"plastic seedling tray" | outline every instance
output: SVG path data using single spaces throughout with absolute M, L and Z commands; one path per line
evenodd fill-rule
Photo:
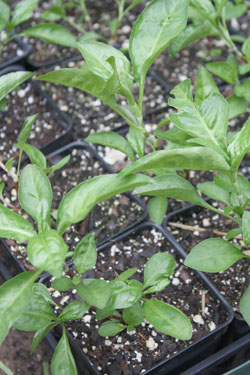
M 2 70 L 15 64 L 19 64 L 24 65 L 25 63 L 25 61 L 30 52 L 30 50 L 29 46 L 22 41 L 23 40 L 19 38 L 15 38 L 14 41 L 18 47 L 22 52 L 23 53 L 19 56 L 15 56 L 12 58 L 0 64 L 0 75 L 2 74 Z

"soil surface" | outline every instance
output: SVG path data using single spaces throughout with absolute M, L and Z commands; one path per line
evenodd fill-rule
M 137 267 L 138 271 L 132 278 L 143 281 L 143 272 L 146 261 L 156 252 L 167 251 L 175 257 L 177 263 L 177 267 L 168 287 L 161 292 L 151 296 L 169 303 L 180 309 L 190 318 L 193 328 L 193 336 L 191 341 L 180 341 L 158 332 L 145 320 L 141 326 L 136 327 L 136 331 L 129 333 L 125 331 L 113 337 L 100 337 L 97 332 L 101 322 L 95 321 L 95 312 L 91 310 L 80 320 L 70 323 L 67 327 L 80 346 L 83 352 L 87 354 L 102 375 L 132 375 L 141 374 L 146 370 L 184 348 L 189 344 L 200 339 L 208 333 L 221 325 L 226 319 L 227 314 L 221 304 L 213 298 L 192 271 L 183 265 L 183 261 L 176 253 L 161 232 L 153 227 L 149 227 L 123 241 L 114 242 L 112 246 L 103 251 L 99 252 L 96 267 L 91 271 L 87 272 L 84 276 L 90 278 L 94 277 L 108 279 L 114 279 L 123 271 L 132 267 Z M 58 303 L 64 306 L 73 299 L 79 299 L 74 288 L 71 293 L 56 291 L 52 293 Z M 203 297 L 205 305 L 201 306 Z
M 2 47 L 2 51 L 0 55 L 0 68 L 2 63 L 3 64 L 9 60 L 10 60 L 16 57 L 21 57 L 24 55 L 24 51 L 22 49 L 15 41 L 11 41 L 6 45 Z M 1 44 L 1 39 L 0 42 Z

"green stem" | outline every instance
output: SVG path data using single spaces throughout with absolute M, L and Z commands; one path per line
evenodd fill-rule
M 226 25 L 219 24 L 217 28 L 221 35 L 221 36 L 227 44 L 238 57 L 241 58 L 243 57 L 242 53 L 240 52 L 232 40 L 227 28 Z
M 17 174 L 17 180 L 18 182 L 20 170 L 21 162 L 23 151 L 21 148 L 20 151 L 18 161 L 18 166 L 16 176 Z
M 222 211 L 217 209 L 211 205 L 209 204 L 205 205 L 207 206 L 204 205 L 204 207 L 210 209 L 210 210 L 222 215 L 233 221 L 239 225 L 241 224 L 241 221 L 240 220 L 229 215 Z
M 239 201 L 239 205 L 242 206 L 244 206 L 244 201 L 242 193 L 240 187 L 238 183 L 237 174 L 238 173 L 234 172 L 230 174 L 230 177 L 235 191 Z
M 81 33 L 84 34 L 86 32 L 84 28 L 84 27 L 81 26 L 75 23 L 74 21 L 67 17 L 65 17 L 64 20 L 76 30 Z
M 139 90 L 139 95 L 138 106 L 141 113 L 143 112 L 143 101 L 144 91 L 145 81 L 144 79 L 140 81 Z
M 85 0 L 79 0 L 80 7 L 81 7 L 84 19 L 86 19 L 87 22 L 91 22 L 91 19 L 89 15 L 88 10 L 86 6 Z

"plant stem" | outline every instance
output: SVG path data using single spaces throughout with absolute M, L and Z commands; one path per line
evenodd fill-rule
M 226 23 L 224 26 L 221 24 L 219 24 L 217 28 L 221 35 L 221 36 L 227 44 L 238 57 L 241 58 L 243 57 L 242 53 L 240 52 L 232 40 L 227 28 Z
M 91 19 L 88 12 L 86 5 L 85 0 L 79 0 L 79 3 L 83 14 L 84 20 L 85 18 L 87 22 L 91 23 Z
M 81 26 L 77 24 L 72 20 L 68 17 L 65 17 L 64 20 L 76 30 L 81 33 L 84 34 L 86 31 L 83 26 Z
M 143 97 L 144 93 L 145 79 L 144 79 L 140 81 L 139 90 L 139 95 L 138 106 L 141 113 L 142 113 L 143 109 Z
M 237 177 L 237 173 L 235 172 L 234 172 L 230 174 L 230 177 L 235 191 L 239 201 L 240 206 L 244 206 L 244 201 L 242 193 L 238 183 Z

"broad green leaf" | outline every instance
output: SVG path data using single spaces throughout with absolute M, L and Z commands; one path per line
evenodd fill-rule
M 46 167 L 44 171 L 49 175 L 53 174 L 56 171 L 64 167 L 69 161 L 71 156 L 69 155 L 67 155 L 54 165 L 51 167 L 47 168 Z
M 250 324 L 250 286 L 248 286 L 248 287 L 245 291 L 242 297 L 241 296 L 240 305 L 240 311 L 244 318 L 248 324 L 249 326 Z
M 144 133 L 138 129 L 135 128 L 130 126 L 129 130 L 128 139 L 129 143 L 133 149 L 138 155 L 140 157 L 144 156 L 145 148 L 145 138 L 146 140 Z
M 76 375 L 78 374 L 74 358 L 71 352 L 66 332 L 64 326 L 63 329 L 63 333 L 62 337 L 59 342 L 52 358 L 51 367 L 52 375 Z
M 14 374 L 8 367 L 4 365 L 5 364 L 0 361 L 0 369 L 4 371 L 4 374 L 9 375 L 14 375 Z
M 71 279 L 65 276 L 63 276 L 59 278 L 52 281 L 51 286 L 52 288 L 57 290 L 60 291 L 66 291 L 72 288 L 73 288 L 74 284 Z
M 38 294 L 39 296 L 43 296 L 43 297 L 49 304 L 57 306 L 56 305 L 56 304 L 52 298 L 51 299 L 51 295 L 48 289 L 44 284 L 40 283 L 35 283 L 32 288 L 32 290 L 34 294 Z
M 97 253 L 95 241 L 95 235 L 96 234 L 93 233 L 89 234 L 83 238 L 81 240 L 76 247 L 74 253 L 73 258 L 74 264 L 79 274 L 81 274 L 87 271 L 92 269 L 95 266 L 97 258 Z
M 189 253 L 184 263 L 186 266 L 206 272 L 218 272 L 223 271 L 227 269 L 236 262 L 240 259 L 246 257 L 241 251 L 238 247 L 227 241 L 219 238 L 211 238 L 201 242 L 193 248 L 190 254 Z
M 250 63 L 246 63 L 248 64 L 240 65 L 239 66 L 239 73 L 240 75 L 244 75 L 250 72 Z
M 97 308 L 96 315 L 96 319 L 98 320 L 102 320 L 107 318 L 113 315 L 117 315 L 120 316 L 120 314 L 114 310 L 98 309 Z
M 67 246 L 62 237 L 54 230 L 49 230 L 32 238 L 29 242 L 27 248 L 27 254 L 30 261 L 32 265 L 43 271 L 46 271 L 52 274 L 54 277 L 59 278 L 61 275 L 67 251 Z
M 188 0 L 154 0 L 148 5 L 137 19 L 133 27 L 130 38 L 129 52 L 132 61 L 135 78 L 137 82 L 143 83 L 148 70 L 151 65 L 157 57 L 178 35 L 186 26 L 187 18 L 187 13 L 189 2 Z
M 226 99 L 229 105 L 229 120 L 230 120 L 237 117 L 242 114 L 244 114 L 247 110 L 248 102 L 245 98 L 236 96 L 237 95 L 233 94 Z
M 55 6 L 51 6 L 48 10 L 43 12 L 41 16 L 42 19 L 46 21 L 56 21 L 66 16 L 64 8 L 57 5 L 53 5 Z
M 117 321 L 111 320 L 113 321 L 107 321 L 103 323 L 102 324 L 98 330 L 99 335 L 104 337 L 109 336 L 116 336 L 117 334 L 125 329 L 126 329 L 126 325 L 123 324 L 118 321 Z
M 226 20 L 229 20 L 233 18 L 238 18 L 242 16 L 246 11 L 247 9 L 247 5 L 243 4 L 234 5 L 232 2 L 228 1 L 228 2 L 225 7 L 225 16 Z
M 135 162 L 131 163 L 120 172 L 119 176 L 126 176 L 133 173 L 137 172 L 146 171 L 154 169 L 168 168 L 181 169 L 202 170 L 206 170 L 225 171 L 229 170 L 229 166 L 226 162 L 222 156 L 213 150 L 203 147 L 189 147 L 184 148 L 178 148 L 170 150 L 163 150 L 157 151 L 143 157 Z M 144 185 L 147 183 L 146 180 Z
M 14 158 L 13 157 L 11 158 L 6 162 L 5 166 L 8 171 L 12 171 L 11 170 L 13 166 Z
M 249 245 L 250 243 L 250 213 L 249 211 L 245 211 L 242 218 L 242 224 L 243 240 L 245 243 Z
M 240 164 L 243 158 L 248 151 L 249 153 L 250 145 L 250 117 L 238 134 L 233 138 L 232 142 L 228 145 L 228 150 L 231 156 L 231 167 L 233 171 L 237 171 Z
M 219 32 L 209 20 L 205 20 L 204 22 L 198 24 L 194 24 L 188 25 L 186 27 L 177 37 L 171 44 L 169 48 L 169 52 L 171 56 L 173 56 L 178 52 L 190 44 L 199 39 L 209 36 L 218 36 Z
M 112 288 L 110 297 L 106 304 L 105 308 L 110 310 L 117 309 L 126 308 L 131 306 L 139 300 L 142 296 L 142 291 L 143 287 L 141 283 L 136 280 L 128 280 L 126 283 L 121 281 L 116 280 L 112 280 L 109 284 Z
M 163 333 L 182 340 L 189 340 L 192 336 L 192 327 L 190 322 L 186 315 L 176 308 L 164 302 L 155 299 L 146 300 L 143 306 L 143 313 L 146 319 L 153 325 L 155 329 Z
M 208 72 L 204 67 L 200 66 L 198 72 L 198 77 L 196 85 L 195 94 L 195 103 L 198 105 L 202 104 L 203 101 L 208 98 L 211 94 L 215 93 L 219 93 L 219 90 L 216 84 L 211 76 Z
M 20 317 L 18 318 L 14 324 L 14 328 L 25 331 L 36 331 L 51 323 L 51 321 L 56 319 L 53 313 L 53 309 L 51 308 L 49 304 L 43 296 L 37 293 L 32 290 L 32 295 L 30 301 L 26 306 Z
M 156 284 L 172 275 L 176 267 L 176 263 L 174 257 L 169 254 L 165 252 L 161 253 L 157 253 L 152 256 L 148 261 L 145 268 L 144 273 L 144 286 L 143 284 L 144 289 L 150 286 L 156 285 Z
M 121 273 L 117 278 L 118 281 L 125 281 L 135 274 L 137 272 L 137 268 L 135 267 L 133 268 L 131 268 Z
M 178 144 L 180 145 L 187 146 L 187 141 L 192 139 L 193 138 L 181 130 L 175 127 L 172 128 L 166 131 L 160 131 L 160 126 L 157 131 L 156 129 L 155 135 L 160 139 L 166 140 L 174 144 Z
M 242 232 L 241 228 L 235 228 L 231 230 L 227 233 L 226 238 L 227 239 L 229 240 L 242 233 Z
M 209 0 L 191 0 L 191 5 L 195 7 L 203 16 L 211 20 L 212 22 L 216 17 L 216 11 L 211 1 Z
M 40 274 L 40 271 L 30 271 L 28 272 L 24 272 L 18 275 L 4 283 L 0 288 L 0 328 L 0 344 L 2 343 L 8 332 L 10 328 L 21 315 L 29 302 L 32 295 L 32 287 L 34 282 Z
M 3 30 L 9 21 L 10 17 L 10 8 L 4 1 L 0 1 L 0 33 Z M 0 86 L 1 88 L 1 84 Z
M 101 279 L 83 279 L 81 284 L 77 284 L 77 291 L 81 298 L 89 304 L 94 306 L 100 309 L 105 309 L 109 299 L 112 292 L 112 288 L 110 284 L 105 281 Z
M 37 114 L 30 116 L 26 118 L 23 124 L 17 139 L 19 144 L 24 143 L 26 143 L 27 139 L 29 138 L 32 127 L 32 126 L 35 122 L 37 118 Z
M 143 312 L 142 311 L 142 307 L 140 303 L 141 302 L 138 302 L 136 303 L 130 307 L 123 310 L 123 320 L 130 326 L 135 326 L 139 325 L 143 322 L 144 318 Z
M 105 40 L 105 38 L 101 35 L 94 32 L 84 32 L 86 33 L 79 37 L 78 43 L 79 42 L 91 41 L 98 40 Z
M 240 97 L 244 97 L 249 103 L 250 99 L 250 79 L 245 79 L 245 81 L 240 85 L 236 85 L 235 88 L 235 94 Z
M 203 183 L 197 185 L 197 189 L 201 190 L 203 194 L 204 194 L 208 197 L 214 199 L 215 201 L 219 201 L 225 203 L 226 205 L 230 205 L 230 201 L 229 192 L 222 187 L 219 186 L 215 183 L 211 181 Z
M 20 72 L 15 72 L 6 74 L 0 77 L 0 100 L 2 100 L 8 94 L 16 88 L 25 81 L 30 78 L 35 74 L 30 72 L 26 72 L 18 71 Z
M 43 338 L 57 325 L 60 323 L 58 322 L 51 322 L 46 326 L 38 330 L 33 337 L 30 353 L 32 355 L 34 351 Z
M 23 1 L 19 1 L 17 5 L 15 6 L 12 17 L 11 22 L 12 25 L 16 26 L 28 20 L 31 16 L 38 3 L 39 0 L 21 0 Z
M 202 139 L 212 144 L 219 151 L 225 147 L 229 109 L 228 104 L 221 94 L 215 93 L 212 94 L 201 103 L 201 105 L 196 105 L 193 101 L 191 90 L 191 83 L 189 79 L 187 79 L 176 86 L 171 92 L 171 94 L 175 95 L 175 98 L 170 98 L 168 102 L 170 106 L 171 106 L 182 112 L 169 115 L 169 117 L 176 127 L 190 135 L 197 138 Z
M 217 13 L 220 14 L 223 8 L 228 2 L 228 0 L 216 0 L 214 1 L 216 5 Z
M 50 215 L 52 199 L 52 192 L 50 182 L 48 178 L 40 168 L 34 165 L 27 165 L 23 170 L 20 177 L 19 182 L 18 195 L 19 201 L 22 207 L 36 222 L 40 233 L 49 229 L 51 224 L 51 220 Z
M 134 161 L 136 160 L 134 154 L 133 150 L 129 143 L 126 140 L 126 139 L 117 133 L 113 132 L 100 132 L 92 134 L 91 134 L 86 138 L 85 139 L 86 142 L 92 142 L 90 143 L 100 144 L 120 151 L 127 155 L 130 159 Z
M 20 143 L 22 144 L 16 144 L 15 146 L 19 148 L 27 154 L 32 164 L 35 165 L 41 169 L 45 169 L 46 167 L 47 161 L 46 163 L 46 158 L 42 152 L 37 148 L 29 144 L 24 144 Z
M 150 183 L 151 179 L 149 177 L 141 175 L 135 176 L 130 176 L 125 178 L 115 174 L 108 174 L 95 177 L 93 179 L 82 182 L 74 188 L 68 193 L 66 195 L 60 203 L 57 218 L 57 229 L 60 234 L 63 234 L 66 229 L 73 223 L 76 223 L 82 220 L 87 216 L 94 206 L 104 200 L 116 195 L 133 189 L 138 186 L 142 185 L 146 183 Z
M 51 23 L 42 23 L 31 27 L 20 33 L 14 36 L 22 37 L 25 36 L 40 39 L 48 43 L 56 44 L 68 47 L 76 47 L 77 38 L 66 28 L 59 24 Z
M 228 62 L 224 62 L 220 61 L 221 62 L 214 62 L 208 63 L 207 62 L 206 67 L 210 72 L 224 80 L 226 82 L 232 84 L 236 84 L 238 79 L 238 73 L 234 66 Z
M 0 102 L 0 110 L 1 112 L 5 112 L 7 108 L 7 102 L 6 98 L 3 98 Z
M 150 217 L 156 224 L 160 225 L 162 222 L 166 214 L 168 205 L 168 201 L 166 197 L 160 196 L 156 196 L 158 197 L 154 197 L 149 200 L 147 205 L 148 211 Z
M 71 320 L 74 320 L 82 318 L 82 317 L 88 310 L 90 306 L 87 304 L 83 302 L 77 301 L 73 301 L 75 302 L 72 302 L 64 308 L 60 315 L 59 315 L 58 319 L 64 322 Z
M 170 280 L 168 279 L 163 279 L 158 282 L 158 283 L 151 287 L 145 290 L 143 294 L 145 295 L 148 294 L 156 293 L 160 292 L 164 289 L 170 284 Z
M 86 92 L 98 98 L 106 104 L 113 108 L 117 108 L 115 96 L 113 91 L 107 92 L 106 88 L 107 82 L 101 76 L 94 74 L 90 71 L 85 64 L 81 69 L 69 68 L 59 69 L 38 77 L 36 79 L 64 85 L 64 86 L 76 88 Z
M 21 243 L 31 238 L 36 235 L 36 233 L 31 223 L 21 216 L 22 215 L 17 214 L 1 204 L 0 205 L 0 237 L 13 239 Z

